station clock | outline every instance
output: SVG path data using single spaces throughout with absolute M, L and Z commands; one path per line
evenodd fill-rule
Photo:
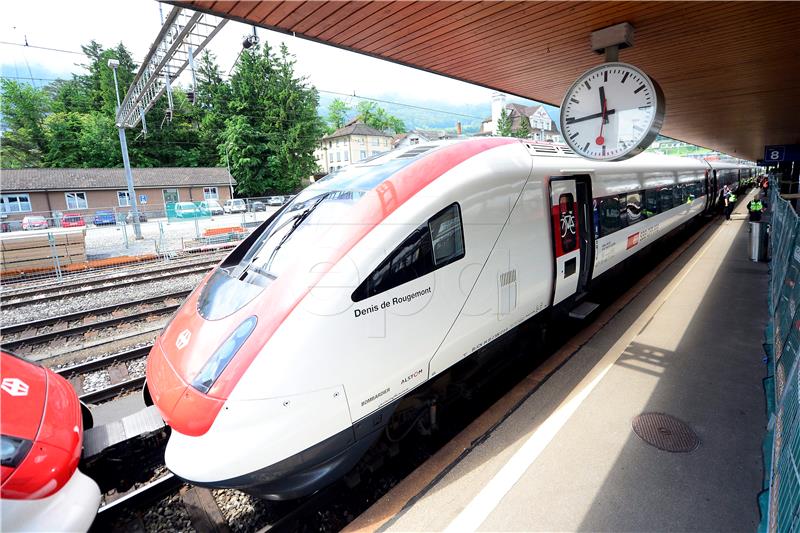
M 560 122 L 562 135 L 567 144 L 578 154 L 588 159 L 610 161 L 619 161 L 632 157 L 647 148 L 659 133 L 664 120 L 665 104 L 663 93 L 657 83 L 639 69 L 629 64 L 618 62 L 608 62 L 588 70 L 575 81 L 566 93 L 561 107 Z

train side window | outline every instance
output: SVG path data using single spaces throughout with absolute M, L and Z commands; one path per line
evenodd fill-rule
M 661 207 L 659 212 L 665 212 L 673 208 L 673 195 L 671 187 L 667 187 L 659 189 L 659 202 Z
M 626 199 L 626 209 L 628 224 L 634 224 L 640 221 L 643 217 L 642 194 L 639 192 L 635 192 L 631 193 L 628 193 Z
M 673 207 L 682 205 L 681 204 L 685 199 L 683 197 L 683 184 L 677 184 L 672 187 L 673 195 Z
M 628 219 L 628 215 L 626 207 L 627 201 L 627 194 L 622 194 L 618 196 L 619 215 L 620 227 L 621 229 L 629 225 Z
M 465 253 L 464 239 L 459 204 L 452 204 L 432 217 L 429 221 L 416 228 L 361 284 L 351 295 L 352 301 L 357 302 L 399 286 L 422 276 L 464 257 Z
M 458 204 L 453 204 L 431 219 L 428 224 L 432 242 L 434 265 L 438 268 L 450 263 L 464 256 L 464 242 L 463 231 Z
M 657 190 L 652 190 L 644 191 L 644 199 L 643 201 L 644 209 L 643 213 L 645 217 L 650 217 L 656 214 L 660 213 L 659 194 Z
M 622 228 L 623 226 L 620 219 L 620 213 L 621 209 L 619 200 L 617 196 L 598 199 L 598 207 L 600 231 L 600 236 L 607 236 Z

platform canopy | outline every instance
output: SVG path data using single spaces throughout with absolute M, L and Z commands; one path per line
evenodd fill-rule
M 401 1 L 382 2 L 298 1 L 271 2 L 193 0 L 175 3 L 192 8 L 455 78 L 514 95 L 558 105 L 571 82 L 582 72 L 604 59 L 590 50 L 590 32 L 625 21 L 635 27 L 635 46 L 621 52 L 620 60 L 638 66 L 661 84 L 668 105 L 662 134 L 750 160 L 762 159 L 764 145 L 800 143 L 800 4 L 792 2 L 522 2 L 506 1 L 463 2 Z

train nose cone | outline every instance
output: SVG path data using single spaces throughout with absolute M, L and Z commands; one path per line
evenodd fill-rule
M 213 423 L 219 411 L 224 404 L 224 400 L 213 398 L 200 392 L 189 386 L 170 363 L 163 349 L 159 340 L 154 345 L 147 360 L 147 382 L 153 401 L 166 423 L 176 431 L 189 436 L 198 436 L 207 432 Z

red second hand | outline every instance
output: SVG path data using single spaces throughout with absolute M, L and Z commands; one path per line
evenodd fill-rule
M 606 101 L 604 98 L 602 104 L 601 128 L 599 136 L 596 139 L 596 145 L 603 145 L 604 143 L 603 130 L 605 121 L 606 113 Z

